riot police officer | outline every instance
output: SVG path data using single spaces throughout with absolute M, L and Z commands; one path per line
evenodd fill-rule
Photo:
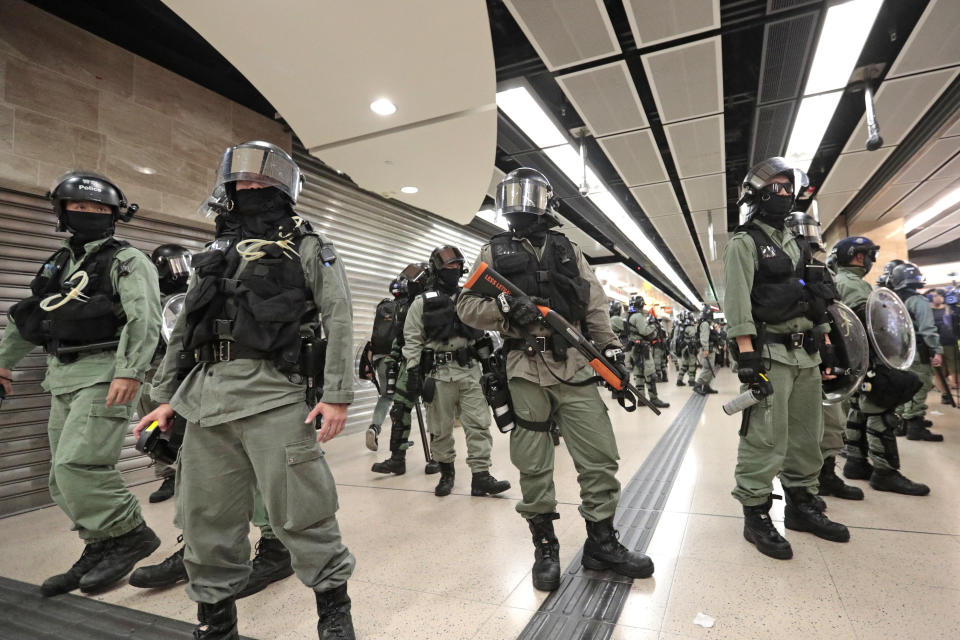
M 917 356 L 910 370 L 920 378 L 922 385 L 911 400 L 902 405 L 900 414 L 904 422 L 904 428 L 908 439 L 937 442 L 943 441 L 943 435 L 930 432 L 929 428 L 930 424 L 926 419 L 926 397 L 933 386 L 933 368 L 942 366 L 942 349 L 929 301 L 918 292 L 926 282 L 919 269 L 912 262 L 894 266 L 889 277 L 889 285 L 904 302 L 913 321 L 917 346 Z
M 688 384 L 694 386 L 697 369 L 700 364 L 697 357 L 700 347 L 700 342 L 694 317 L 692 311 L 684 311 L 682 325 L 678 340 L 678 346 L 681 364 L 677 382 L 677 386 L 686 386 L 683 381 L 684 375 L 688 374 Z
M 876 388 L 872 394 L 862 390 L 853 397 L 847 418 L 844 436 L 846 458 L 843 474 L 850 479 L 867 479 L 873 489 L 911 495 L 925 495 L 929 493 L 929 486 L 913 482 L 900 473 L 900 460 L 894 431 L 898 421 L 893 411 L 897 403 L 895 391 Z M 843 303 L 855 311 L 866 324 L 866 303 L 873 289 L 864 279 L 874 262 L 880 247 L 866 237 L 856 236 L 842 239 L 835 246 L 838 265 L 835 281 Z M 879 386 L 881 380 L 896 374 L 882 366 L 872 348 L 871 366 L 875 373 L 870 386 Z M 826 495 L 835 495 L 860 499 L 863 495 L 845 491 L 828 478 Z M 897 387 L 906 388 L 909 381 L 898 377 Z M 833 459 L 823 463 L 833 465 Z M 895 372 L 901 376 L 906 372 Z
M 405 312 L 407 301 L 406 285 L 401 274 L 390 283 L 389 288 L 392 298 L 384 298 L 376 307 L 370 341 L 366 344 L 364 358 L 369 353 L 371 373 L 378 383 L 379 395 L 370 424 L 365 434 L 365 444 L 370 451 L 377 451 L 382 424 L 393 401 L 392 395 L 386 384 L 388 369 L 393 361 L 388 358 L 395 340 L 402 331 L 401 311 Z
M 472 471 L 471 496 L 481 496 L 498 494 L 510 489 L 510 482 L 498 480 L 490 474 L 492 439 L 490 432 L 490 413 L 480 385 L 480 369 L 472 346 L 482 333 L 464 324 L 457 315 L 456 302 L 460 292 L 459 281 L 464 272 L 464 258 L 458 247 L 442 246 L 433 250 L 429 259 L 431 284 L 427 291 L 412 300 L 404 324 L 404 343 L 402 351 L 408 365 L 406 386 L 408 398 L 414 398 L 422 393 L 426 404 L 428 425 L 431 435 L 433 456 L 440 465 L 440 478 L 434 493 L 440 497 L 450 495 L 455 481 L 455 453 L 453 432 L 458 404 L 460 422 L 464 429 L 467 446 L 467 463 Z
M 623 306 L 619 300 L 611 299 L 609 311 L 610 315 L 610 323 L 611 329 L 615 335 L 622 339 L 622 335 L 625 329 L 624 320 L 622 316 Z
M 715 394 L 716 390 L 709 386 L 714 376 L 713 365 L 711 361 L 712 348 L 711 327 L 713 312 L 711 305 L 704 305 L 696 322 L 696 334 L 698 342 L 697 354 L 700 371 L 696 379 L 693 390 L 700 395 Z
M 609 352 L 621 351 L 621 344 L 610 328 L 607 301 L 601 286 L 580 250 L 561 233 L 550 229 L 560 224 L 552 212 L 553 192 L 548 180 L 535 169 L 523 168 L 508 173 L 496 189 L 496 210 L 508 220 L 511 230 L 496 236 L 482 248 L 475 267 L 484 261 L 513 282 L 530 297 L 503 296 L 507 306 L 468 290 L 457 301 L 461 320 L 479 329 L 500 331 L 504 338 L 508 384 L 517 427 L 510 432 L 511 460 L 520 472 L 522 499 L 515 508 L 528 522 L 536 552 L 532 575 L 535 589 L 556 590 L 560 582 L 559 545 L 552 522 L 559 518 L 553 476 L 555 450 L 548 428 L 555 421 L 579 472 L 581 499 L 580 512 L 586 521 L 587 539 L 583 551 L 583 566 L 597 570 L 608 569 L 635 579 L 653 575 L 653 562 L 645 555 L 630 551 L 619 542 L 613 522 L 621 488 L 616 477 L 618 453 L 612 426 L 596 385 L 586 359 L 562 337 L 542 326 L 534 297 L 588 332 L 597 345 L 607 345 Z
M 155 269 L 146 255 L 114 237 L 116 221 L 129 221 L 137 209 L 108 178 L 91 172 L 73 171 L 61 176 L 49 194 L 60 230 L 72 235 L 45 263 L 31 284 L 31 296 L 13 306 L 0 350 L 0 384 L 11 394 L 11 368 L 36 346 L 43 346 L 48 354 L 44 389 L 52 392 L 48 429 L 51 452 L 49 488 L 52 499 L 67 515 L 86 546 L 79 560 L 66 572 L 49 578 L 40 586 L 44 597 L 76 590 L 95 591 L 115 583 L 160 545 L 160 540 L 144 522 L 138 502 L 127 487 L 116 465 L 141 386 L 157 345 L 160 319 L 160 296 Z
M 632 354 L 633 374 L 636 379 L 645 381 L 650 403 L 659 408 L 667 408 L 669 404 L 659 399 L 657 392 L 657 366 L 654 360 L 653 344 L 659 337 L 659 328 L 654 319 L 644 311 L 645 301 L 641 295 L 633 295 L 630 301 L 625 328 L 627 344 L 631 346 Z
M 166 428 L 175 410 L 188 421 L 179 461 L 178 490 L 186 550 L 183 560 L 190 578 L 186 593 L 198 603 L 197 639 L 236 638 L 237 614 L 235 598 L 250 577 L 248 521 L 254 508 L 254 487 L 258 482 L 273 531 L 291 553 L 298 577 L 315 592 L 320 639 L 354 639 L 347 584 L 354 567 L 354 558 L 342 542 L 335 514 L 338 507 L 335 485 L 320 445 L 342 432 L 353 393 L 352 313 L 344 267 L 333 248 L 295 214 L 294 207 L 303 184 L 299 168 L 287 152 L 268 142 L 252 141 L 228 148 L 221 159 L 215 190 L 204 206 L 216 214 L 216 238 L 204 253 L 193 256 L 194 275 L 166 355 L 155 376 L 152 398 L 161 405 L 138 424 L 136 432 L 155 420 Z M 189 373 L 178 386 L 175 373 L 178 360 L 195 357 Z
M 747 221 L 736 230 L 724 250 L 723 271 L 726 288 L 723 306 L 729 325 L 728 335 L 735 340 L 738 375 L 745 388 L 761 389 L 767 394 L 761 402 L 743 413 L 733 495 L 742 505 L 745 518 L 744 537 L 763 554 L 780 559 L 792 558 L 792 549 L 770 521 L 773 476 L 779 475 L 786 494 L 785 525 L 788 529 L 811 532 L 821 538 L 841 542 L 849 540 L 847 527 L 829 520 L 821 511 L 816 496 L 821 463 L 820 443 L 823 431 L 821 404 L 821 375 L 830 375 L 828 368 L 821 374 L 819 344 L 827 344 L 826 305 L 836 294 L 822 268 L 813 266 L 811 253 L 783 224 L 795 203 L 796 172 L 784 159 L 775 156 L 752 167 L 741 184 L 739 203 Z

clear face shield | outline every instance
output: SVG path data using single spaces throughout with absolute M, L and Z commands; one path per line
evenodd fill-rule
M 538 215 L 543 215 L 548 212 L 553 195 L 552 187 L 540 180 L 524 177 L 517 179 L 506 179 L 498 185 L 496 196 L 496 211 L 501 215 L 520 212 Z
M 201 206 L 199 212 L 204 217 L 229 212 L 233 206 L 227 190 L 227 184 L 239 181 L 253 181 L 277 188 L 289 197 L 292 203 L 296 203 L 303 184 L 303 178 L 299 168 L 290 156 L 278 146 L 262 141 L 254 141 L 228 148 L 224 153 L 219 167 L 213 192 Z
M 191 272 L 192 254 L 186 253 L 179 256 L 165 258 L 169 268 L 169 274 L 172 279 L 188 278 Z

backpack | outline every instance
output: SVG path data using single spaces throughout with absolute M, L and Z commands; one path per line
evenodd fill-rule
M 372 354 L 377 355 L 386 355 L 390 353 L 394 340 L 399 336 L 403 329 L 402 320 L 402 311 L 400 301 L 393 299 L 383 299 L 376 308 L 371 339 Z

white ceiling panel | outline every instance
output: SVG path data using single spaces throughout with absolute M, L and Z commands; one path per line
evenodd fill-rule
M 720 27 L 720 17 L 719 0 L 624 0 L 624 4 L 634 38 L 639 48 Z
M 712 116 L 668 125 L 664 127 L 669 146 L 680 178 L 685 178 L 722 172 L 725 167 L 725 152 L 724 119 L 722 113 Z
M 664 181 L 669 178 L 651 131 L 647 129 L 638 131 L 601 138 L 597 141 L 621 176 L 627 186 L 645 185 Z
M 492 198 L 496 198 L 496 191 L 499 184 L 505 176 L 505 172 L 496 167 L 493 168 L 493 173 L 490 184 L 487 191 L 487 195 Z
M 550 71 L 619 54 L 621 50 L 607 12 L 602 0 L 503 0 L 505 4 Z
M 704 176 L 686 179 L 681 181 L 688 207 L 692 211 L 726 207 L 726 189 L 725 174 L 716 174 L 714 175 Z
M 940 237 L 954 229 L 960 222 L 960 212 L 955 210 L 933 223 L 907 237 L 909 248 L 914 249 L 922 247 L 925 248 L 930 248 L 939 244 Z
M 557 80 L 567 97 L 577 110 L 594 137 L 599 137 L 647 127 L 649 125 L 627 65 L 623 60 L 613 63 L 557 77 Z
M 643 209 L 648 218 L 681 214 L 682 212 L 671 182 L 663 182 L 646 186 L 629 188 L 636 200 Z
M 926 249 L 929 248 L 935 248 L 943 245 L 958 239 L 960 239 L 960 226 L 954 226 L 954 227 L 946 231 L 930 241 L 924 244 L 922 248 Z M 910 244 L 908 239 L 908 247 L 913 248 Z
M 940 169 L 930 176 L 930 179 L 953 178 L 957 178 L 960 177 L 960 156 L 955 157 Z
M 889 72 L 888 77 L 892 78 L 952 65 L 960 64 L 960 3 L 956 0 L 931 0 Z
M 960 151 L 960 138 L 941 138 L 933 143 L 926 152 L 911 159 L 907 169 L 898 176 L 894 184 L 922 181 L 944 164 Z
M 723 99 L 721 49 L 721 38 L 717 36 L 642 56 L 642 60 L 661 119 L 665 123 L 709 115 L 723 111 Z
M 846 192 L 836 193 L 826 195 L 822 194 L 817 196 L 818 209 L 822 228 L 826 229 L 839 214 L 850 200 L 856 195 L 857 191 L 850 191 Z
M 651 221 L 658 232 L 664 239 L 670 239 L 679 237 L 684 235 L 689 236 L 689 233 L 684 216 L 681 214 L 670 216 L 665 216 L 651 219 Z
M 905 183 L 894 185 L 888 185 L 863 208 L 856 218 L 863 216 L 865 220 L 876 220 L 892 207 L 916 186 L 919 182 L 913 183 Z
M 886 221 L 898 217 L 907 217 L 923 209 L 926 204 L 952 185 L 954 180 L 949 178 L 934 180 L 928 180 L 919 186 L 880 218 Z
M 898 145 L 958 73 L 958 69 L 945 69 L 928 73 L 884 81 L 876 93 L 875 102 L 880 129 L 885 145 L 890 146 Z M 843 153 L 865 149 L 867 135 L 864 115 L 846 144 Z
M 819 190 L 822 195 L 860 189 L 893 151 L 896 147 L 885 147 L 874 151 L 865 151 L 843 154 L 838 158 Z
M 716 239 L 722 236 L 726 236 L 726 209 L 716 209 L 704 211 L 696 211 L 690 212 L 698 235 L 706 237 L 708 233 L 709 223 L 712 217 L 714 225 L 714 238 Z
M 567 224 L 556 230 L 563 232 L 572 242 L 578 245 L 580 249 L 593 258 L 602 257 L 608 257 L 614 255 L 609 250 L 591 237 L 575 226 L 571 224 Z
M 958 119 L 942 137 L 960 136 L 960 119 Z

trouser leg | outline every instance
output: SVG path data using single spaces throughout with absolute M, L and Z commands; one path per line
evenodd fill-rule
M 736 487 L 731 494 L 745 506 L 757 506 L 765 503 L 772 492 L 772 480 L 782 469 L 787 447 L 788 410 L 791 391 L 799 368 L 773 361 L 767 374 L 775 392 L 749 409 L 749 413 L 741 418 L 747 422 L 746 434 L 740 437 L 735 471 Z M 745 384 L 740 391 L 746 390 Z
M 377 376 L 380 386 L 380 393 L 370 423 L 379 427 L 382 425 L 393 402 L 393 398 L 387 394 L 386 380 L 387 376 L 387 358 L 380 358 L 376 366 L 377 372 Z
M 844 451 L 847 455 L 847 459 L 867 459 L 868 449 L 866 431 L 866 417 L 860 410 L 859 404 L 863 401 L 860 396 L 854 396 L 847 417 L 844 433 Z
M 510 460 L 519 471 L 522 498 L 515 508 L 523 517 L 528 519 L 537 515 L 555 512 L 557 503 L 553 476 L 555 450 L 549 430 L 537 431 L 518 426 L 510 432 Z M 530 381 L 519 378 L 511 378 L 508 384 L 516 417 L 530 422 L 546 423 L 551 417 L 551 401 L 545 389 Z
M 865 415 L 865 437 L 870 461 L 875 469 L 886 470 L 896 470 L 900 468 L 900 462 L 895 430 L 898 419 L 892 411 L 872 403 L 866 398 L 860 397 L 859 408 Z
M 51 465 L 49 484 L 51 496 L 72 521 L 81 538 L 88 543 L 121 536 L 139 526 L 143 521 L 138 501 L 126 486 L 117 466 L 121 449 L 137 400 L 124 405 L 105 406 L 109 383 L 99 383 L 62 396 L 54 396 L 48 428 L 51 447 Z
M 931 364 L 926 364 L 915 361 L 909 369 L 921 379 L 922 386 L 912 398 L 902 406 L 901 416 L 906 420 L 923 417 L 927 412 L 926 397 L 933 386 L 933 376 Z
M 699 361 L 700 371 L 696 380 L 697 383 L 705 386 L 709 384 L 714 378 L 712 358 L 712 354 L 708 352 L 707 355 L 699 357 Z
M 490 429 L 490 411 L 484 398 L 480 384 L 475 380 L 463 380 L 458 382 L 459 388 L 460 421 L 464 431 L 467 449 L 467 463 L 473 473 L 477 473 L 489 470 L 491 465 L 492 436 Z
M 823 458 L 836 457 L 842 450 L 844 445 L 843 438 L 843 431 L 846 420 L 841 403 L 837 403 L 830 405 L 823 405 L 824 434 L 820 444 L 821 453 Z
M 820 448 L 823 435 L 822 389 L 819 367 L 807 367 L 795 371 L 794 380 L 787 407 L 787 447 L 780 476 L 783 487 L 805 487 L 813 493 L 817 492 L 820 471 L 823 465 L 823 459 Z
M 657 381 L 657 365 L 652 354 L 651 356 L 644 361 L 643 370 L 643 380 L 646 384 L 646 387 L 650 400 L 658 397 L 657 389 L 656 385 Z
M 434 460 L 443 463 L 453 463 L 456 456 L 453 432 L 459 393 L 458 383 L 436 380 L 436 389 L 433 401 L 426 405 L 427 420 L 429 432 L 432 437 L 432 452 Z
M 261 493 L 258 486 L 254 487 L 254 506 L 253 511 L 252 524 L 260 530 L 262 538 L 272 539 L 276 539 L 277 537 L 273 530 L 269 520 L 269 516 Z

